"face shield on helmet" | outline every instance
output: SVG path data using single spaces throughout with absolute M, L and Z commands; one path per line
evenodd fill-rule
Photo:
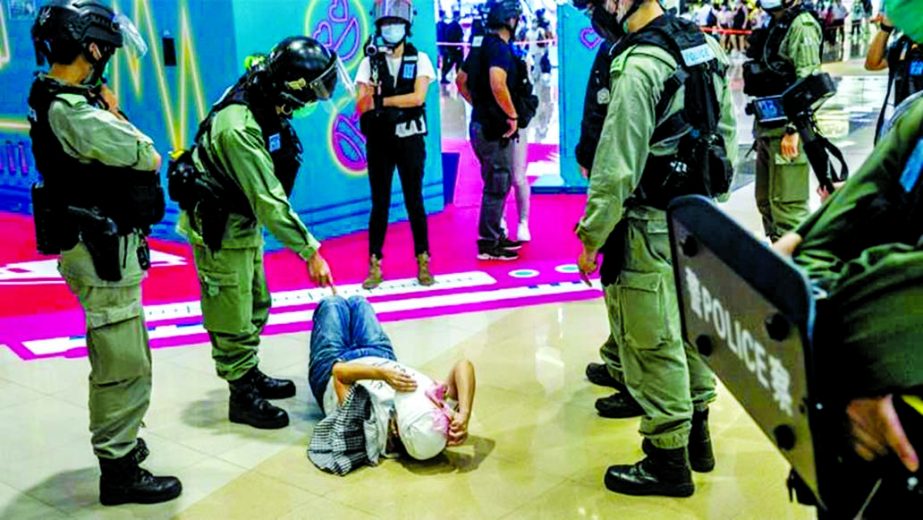
M 414 13 L 413 5 L 411 0 L 376 0 L 373 9 L 372 14 L 376 24 L 380 24 L 388 19 L 395 19 L 403 21 L 409 26 L 412 25 Z
M 327 69 L 312 81 L 307 81 L 303 78 L 297 80 L 285 82 L 281 95 L 283 103 L 283 114 L 287 111 L 289 115 L 298 118 L 306 117 L 315 111 L 318 106 L 329 113 L 337 112 L 355 98 L 355 86 L 353 81 L 339 57 L 335 56 Z
M 133 57 L 138 58 L 144 57 L 147 53 L 149 49 L 138 28 L 128 17 L 123 14 L 119 14 L 114 17 L 114 22 L 118 29 L 122 37 L 123 44 L 122 48 L 129 52 Z

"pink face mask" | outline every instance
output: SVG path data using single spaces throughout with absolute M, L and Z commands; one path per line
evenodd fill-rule
M 434 429 L 447 436 L 449 435 L 452 419 L 454 415 L 454 411 L 445 401 L 445 397 L 447 390 L 446 384 L 436 384 L 429 388 L 424 392 L 428 399 L 435 405 L 437 412 L 434 417 Z

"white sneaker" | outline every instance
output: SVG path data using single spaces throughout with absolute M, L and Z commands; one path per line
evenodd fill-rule
M 521 222 L 518 227 L 517 234 L 517 240 L 521 242 L 527 242 L 531 241 L 531 235 L 528 226 L 527 222 Z

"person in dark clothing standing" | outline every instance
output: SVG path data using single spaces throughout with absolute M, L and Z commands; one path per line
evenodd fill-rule
M 442 74 L 441 84 L 449 84 L 448 75 L 453 69 L 459 70 L 464 60 L 463 48 L 461 45 L 464 41 L 464 32 L 460 22 L 460 11 L 454 11 L 452 21 L 448 23 L 445 31 L 444 40 L 439 40 L 449 45 L 439 47 L 443 51 Z
M 471 52 L 456 80 L 459 92 L 473 107 L 470 129 L 470 139 L 476 155 L 481 163 L 481 172 L 484 184 L 479 221 L 478 260 L 516 260 L 519 256 L 515 251 L 521 248 L 521 243 L 509 240 L 501 230 L 504 203 L 511 186 L 514 149 L 511 140 L 515 138 L 519 129 L 519 116 L 514 96 L 519 79 L 518 62 L 510 45 L 523 11 L 518 0 L 496 0 L 488 3 L 487 35 L 473 40 Z
M 375 54 L 364 58 L 357 73 L 356 82 L 359 86 L 358 109 L 362 115 L 360 121 L 362 131 L 366 137 L 368 172 L 372 198 L 372 205 L 369 223 L 369 243 L 370 265 L 368 278 L 362 283 L 365 289 L 377 288 L 382 281 L 382 251 L 388 224 L 394 168 L 398 169 L 412 231 L 420 285 L 431 286 L 435 281 L 429 270 L 428 226 L 422 191 L 426 153 L 425 137 L 427 133 L 425 98 L 429 84 L 435 77 L 435 71 L 430 58 L 406 40 L 410 33 L 414 11 L 410 0 L 377 0 L 374 10 L 377 40 L 382 43 Z

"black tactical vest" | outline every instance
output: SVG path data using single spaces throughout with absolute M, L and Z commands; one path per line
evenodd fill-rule
M 41 175 L 50 209 L 56 216 L 53 226 L 61 248 L 71 248 L 78 240 L 78 227 L 74 219 L 67 217 L 67 207 L 98 211 L 102 216 L 112 219 L 118 228 L 118 233 L 124 235 L 137 230 L 145 231 L 162 219 L 164 212 L 164 200 L 158 172 L 146 173 L 126 167 L 112 167 L 95 160 L 83 162 L 66 153 L 60 141 L 53 131 L 49 119 L 50 106 L 63 94 L 83 95 L 91 105 L 101 110 L 106 109 L 101 99 L 93 94 L 88 88 L 65 85 L 46 76 L 39 75 L 34 81 L 28 99 L 31 110 L 29 117 L 31 125 L 30 134 L 36 167 Z
M 748 39 L 749 46 L 747 52 L 748 61 L 743 65 L 744 83 L 744 93 L 750 96 L 759 97 L 780 95 L 788 88 L 797 81 L 797 75 L 793 62 L 781 55 L 782 44 L 792 24 L 797 17 L 806 12 L 802 7 L 798 6 L 787 10 L 780 19 L 771 21 L 768 27 L 755 30 Z M 817 53 L 821 52 L 820 46 Z
M 681 136 L 676 154 L 665 156 L 648 156 L 640 185 L 634 196 L 636 200 L 644 204 L 665 209 L 668 202 L 677 196 L 695 194 L 713 197 L 727 192 L 732 172 L 731 166 L 726 160 L 723 139 L 717 131 L 721 108 L 714 89 L 715 78 L 724 76 L 726 72 L 706 41 L 706 35 L 692 22 L 667 14 L 656 19 L 639 32 L 631 34 L 620 43 L 614 52 L 616 56 L 626 49 L 638 45 L 653 45 L 672 55 L 678 66 L 676 72 L 667 80 L 655 111 L 659 123 L 651 138 L 650 145 Z M 664 119 L 675 96 L 683 86 L 685 94 L 684 109 Z
M 230 208 L 233 212 L 252 217 L 252 210 L 244 195 L 214 161 L 214 153 L 209 144 L 211 137 L 211 123 L 218 112 L 232 105 L 244 105 L 251 111 L 261 131 L 265 148 L 272 160 L 275 174 L 287 196 L 291 196 L 301 164 L 302 145 L 288 119 L 278 114 L 273 104 L 259 99 L 248 90 L 246 75 L 212 108 L 210 113 L 200 127 L 196 140 L 199 156 L 211 176 L 229 193 L 235 193 L 234 200 L 230 201 Z
M 610 69 L 613 58 L 614 45 L 610 42 L 604 40 L 598 50 L 592 66 L 585 94 L 580 140 L 576 146 L 575 153 L 578 164 L 589 170 L 592 166 L 600 136 L 609 105 L 611 89 L 611 80 Z

